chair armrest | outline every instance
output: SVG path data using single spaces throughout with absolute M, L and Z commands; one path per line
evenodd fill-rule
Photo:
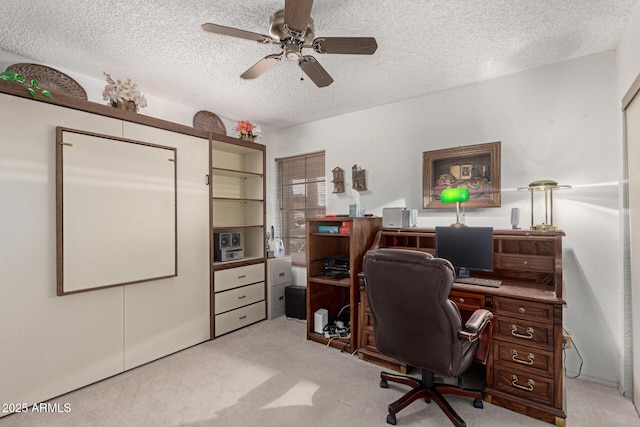
M 482 333 L 484 329 L 491 321 L 494 315 L 489 311 L 485 309 L 477 309 L 471 316 L 466 323 L 464 327 L 458 334 L 458 338 L 473 341 L 477 340 Z
M 478 348 L 474 360 L 479 363 L 486 364 L 488 356 L 490 351 L 493 329 L 491 322 L 493 315 L 491 312 L 485 309 L 477 309 L 472 315 L 466 323 L 464 328 L 458 334 L 459 339 L 467 340 L 471 342 L 479 340 Z

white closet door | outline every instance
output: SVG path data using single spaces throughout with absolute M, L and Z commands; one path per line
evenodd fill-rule
M 626 110 L 627 146 L 628 172 L 629 204 L 630 250 L 630 255 L 632 314 L 633 390 L 635 408 L 640 407 L 640 258 L 640 210 L 640 100 L 637 95 Z

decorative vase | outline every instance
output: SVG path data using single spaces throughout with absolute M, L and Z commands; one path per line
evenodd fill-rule
M 242 135 L 241 138 L 242 140 L 250 142 L 255 142 L 256 137 L 254 135 L 253 137 L 245 135 Z
M 134 112 L 137 112 L 137 106 L 134 101 L 119 100 L 111 103 L 112 106 L 122 110 Z

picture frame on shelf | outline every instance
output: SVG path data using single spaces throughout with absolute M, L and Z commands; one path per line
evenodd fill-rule
M 423 209 L 452 208 L 447 204 L 443 204 L 440 199 L 441 191 L 447 188 L 464 187 L 469 188 L 470 198 L 463 205 L 468 208 L 487 207 L 501 207 L 501 165 L 500 161 L 501 149 L 501 141 L 423 152 Z

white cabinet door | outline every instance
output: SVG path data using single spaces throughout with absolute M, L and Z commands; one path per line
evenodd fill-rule
M 121 136 L 122 121 L 0 93 L 0 199 L 2 203 L 0 218 L 0 295 L 0 402 L 40 402 L 121 372 L 123 368 L 123 289 L 119 287 L 60 297 L 56 296 L 56 249 L 55 126 L 90 130 L 98 133 Z
M 176 148 L 177 184 L 177 257 L 178 261 L 177 276 L 155 281 L 125 286 L 125 370 L 134 367 L 209 339 L 210 331 L 209 188 L 206 184 L 206 176 L 209 172 L 209 149 L 208 140 L 132 123 L 124 122 L 124 137 Z

